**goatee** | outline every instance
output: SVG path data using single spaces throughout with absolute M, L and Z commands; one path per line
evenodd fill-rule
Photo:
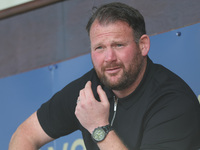
M 133 84 L 137 79 L 139 74 L 140 74 L 141 68 L 142 68 L 143 60 L 142 56 L 138 54 L 136 57 L 134 57 L 132 61 L 129 65 L 127 69 L 125 67 L 122 63 L 106 65 L 107 66 L 102 67 L 101 73 L 95 68 L 96 71 L 99 78 L 102 83 L 103 84 L 108 88 L 112 90 L 123 90 L 127 88 Z M 122 71 L 121 77 L 119 77 L 117 81 L 113 82 L 111 81 L 109 77 L 104 74 L 106 68 L 110 68 L 108 67 L 118 67 L 122 68 L 123 73 Z M 113 77 L 118 75 L 116 74 L 111 74 L 110 77 L 113 76 Z

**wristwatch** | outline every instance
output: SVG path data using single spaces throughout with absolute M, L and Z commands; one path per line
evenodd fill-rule
M 99 142 L 104 140 L 107 135 L 112 129 L 113 128 L 109 125 L 104 126 L 100 127 L 94 129 L 94 130 L 91 136 L 92 136 L 92 138 L 95 142 Z

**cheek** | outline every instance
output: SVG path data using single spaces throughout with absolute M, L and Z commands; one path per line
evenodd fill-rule
M 103 66 L 103 58 L 100 54 L 93 52 L 91 54 L 92 61 L 95 68 L 97 68 L 101 66 L 102 64 Z
M 135 51 L 131 50 L 127 50 L 126 52 L 120 54 L 118 58 L 120 59 L 121 63 L 123 63 L 123 64 L 126 69 L 130 69 L 130 65 L 131 67 L 135 61 L 138 61 L 136 60 L 137 58 L 138 53 Z
M 124 53 L 119 55 L 118 58 L 125 66 L 129 64 L 132 60 L 134 56 L 134 54 L 133 53 L 129 51 L 129 52 Z

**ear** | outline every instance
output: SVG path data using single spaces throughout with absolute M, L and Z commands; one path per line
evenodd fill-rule
M 150 39 L 148 35 L 145 34 L 141 36 L 139 43 L 139 47 L 141 51 L 142 56 L 147 56 L 148 53 L 150 48 Z

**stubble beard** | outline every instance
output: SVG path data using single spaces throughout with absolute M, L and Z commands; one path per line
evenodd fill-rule
M 125 67 L 122 63 L 118 64 L 111 64 L 104 67 L 102 67 L 102 71 L 100 72 L 95 68 L 97 75 L 99 78 L 102 84 L 106 86 L 108 88 L 112 90 L 123 90 L 128 88 L 132 85 L 134 84 L 134 83 L 137 79 L 141 71 L 142 66 L 143 62 L 143 59 L 139 52 L 132 60 L 127 69 Z M 111 66 L 119 66 L 121 67 L 123 72 L 122 73 L 120 77 L 115 81 L 110 80 L 110 78 L 118 75 L 116 74 L 114 74 L 110 75 L 110 77 L 105 75 L 104 71 L 106 67 L 110 67 Z

